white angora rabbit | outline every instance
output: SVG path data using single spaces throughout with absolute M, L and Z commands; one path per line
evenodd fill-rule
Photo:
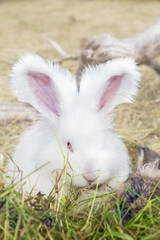
M 28 54 L 22 58 L 14 65 L 11 76 L 11 85 L 14 92 L 20 101 L 30 103 L 40 114 L 39 121 L 29 130 L 23 135 L 16 149 L 13 159 L 14 163 L 8 163 L 12 173 L 18 169 L 22 170 L 22 178 L 27 176 L 24 180 L 27 191 L 29 191 L 33 188 L 48 195 L 56 183 L 56 170 L 64 170 L 64 163 L 68 158 L 67 173 L 68 183 L 72 178 L 72 184 L 76 187 L 84 187 L 93 184 L 102 184 L 106 181 L 110 187 L 114 187 L 118 181 L 122 182 L 126 180 L 130 171 L 130 162 L 127 150 L 120 136 L 119 136 L 112 131 L 112 110 L 118 105 L 122 103 L 130 103 L 137 91 L 140 75 L 137 71 L 135 62 L 130 59 L 122 59 L 112 60 L 96 66 L 90 66 L 84 70 L 81 77 L 80 90 L 77 89 L 76 82 L 71 73 L 60 66 L 44 60 L 40 56 Z M 11 179 L 15 175 L 11 173 Z

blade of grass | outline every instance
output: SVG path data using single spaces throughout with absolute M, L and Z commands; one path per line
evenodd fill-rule
M 98 188 L 98 182 L 96 186 L 95 192 L 92 203 L 88 217 L 86 223 L 82 229 L 80 230 L 83 231 L 87 228 L 87 227 L 89 224 L 89 223 L 93 209 L 95 202 L 96 197 Z

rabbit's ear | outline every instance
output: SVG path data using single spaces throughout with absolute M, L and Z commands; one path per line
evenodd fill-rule
M 139 170 L 143 168 L 144 167 L 149 166 L 147 167 L 154 169 L 152 170 L 156 170 L 160 169 L 160 156 L 155 152 L 150 149 L 146 146 L 143 145 L 141 146 L 136 149 L 137 153 L 137 157 L 138 161 L 137 168 Z
M 46 61 L 39 56 L 35 55 L 28 54 L 21 58 L 18 63 L 14 65 L 11 76 L 11 86 L 15 94 L 21 101 L 29 103 L 37 109 L 43 115 L 48 118 L 58 118 L 61 114 L 62 108 L 71 98 L 76 91 L 76 87 L 73 80 L 71 75 L 68 71 L 63 69 L 58 65 L 54 65 L 50 62 Z
M 96 66 L 86 68 L 82 76 L 80 88 L 80 93 L 85 101 L 90 103 L 92 108 L 96 108 L 97 111 L 103 111 L 107 113 L 111 112 L 113 108 L 122 103 L 128 102 L 132 102 L 134 95 L 136 95 L 139 81 L 140 79 L 140 75 L 137 71 L 135 62 L 131 59 L 118 59 L 112 60 L 107 62 L 103 64 L 100 64 Z

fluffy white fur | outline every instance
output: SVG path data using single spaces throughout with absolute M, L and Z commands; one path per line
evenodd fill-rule
M 28 54 L 21 58 L 14 66 L 12 70 L 12 72 L 10 76 L 11 78 L 11 87 L 14 93 L 18 98 L 20 101 L 29 103 L 37 109 L 44 116 L 51 120 L 50 122 L 55 121 L 55 114 L 54 114 L 46 109 L 42 108 L 40 104 L 35 97 L 35 96 L 31 90 L 31 89 L 28 82 L 28 73 L 30 72 L 46 74 L 48 76 L 52 79 L 53 79 L 57 89 L 57 94 L 61 96 L 61 112 L 67 103 L 68 105 L 76 93 L 76 84 L 74 80 L 74 79 L 69 71 L 61 68 L 58 64 L 53 65 L 50 61 L 45 61 L 44 59 L 37 55 Z
M 88 102 L 89 100 L 90 106 L 91 104 L 93 108 L 97 108 L 97 105 L 99 101 L 104 90 L 104 88 L 107 84 L 107 83 L 112 76 L 122 76 L 122 81 L 117 93 L 114 99 L 108 108 L 104 108 L 106 114 L 112 111 L 114 107 L 122 103 L 131 103 L 133 99 L 133 98 L 137 93 L 140 76 L 140 74 L 137 70 L 135 63 L 132 59 L 116 59 L 107 62 L 103 64 L 98 65 L 94 67 L 90 67 L 86 68 L 84 74 L 83 74 L 80 88 L 81 90 L 81 95 L 83 95 L 84 102 Z
M 40 57 L 36 55 L 25 55 L 13 68 L 11 79 L 11 86 L 19 99 L 32 105 L 39 111 L 42 117 L 34 126 L 23 135 L 16 149 L 13 159 L 16 165 L 9 163 L 12 179 L 14 175 L 13 173 L 18 168 L 23 171 L 23 177 L 30 175 L 24 180 L 27 191 L 31 191 L 32 188 L 47 194 L 51 191 L 55 183 L 55 173 L 56 169 L 60 170 L 64 168 L 64 156 L 68 156 L 69 162 L 67 170 L 70 176 L 68 180 L 72 179 L 74 185 L 78 187 L 88 186 L 91 182 L 94 184 L 107 182 L 112 188 L 116 185 L 118 181 L 125 181 L 130 171 L 130 166 L 128 152 L 121 138 L 112 131 L 111 120 L 109 114 L 116 105 L 125 102 L 131 102 L 136 93 L 140 77 L 133 60 L 127 59 L 118 59 L 93 67 L 87 68 L 82 75 L 82 79 L 79 93 L 77 90 L 74 79 L 69 72 L 56 65 L 45 61 Z M 60 105 L 60 116 L 56 116 L 55 112 L 43 107 L 37 99 L 32 88 L 28 83 L 28 72 L 41 73 L 47 75 L 51 80 L 53 84 L 56 88 L 56 92 L 52 92 L 58 97 Z M 113 76 L 121 76 L 121 83 L 114 96 L 113 96 L 109 105 L 105 105 L 102 109 L 98 109 L 98 105 L 106 88 L 108 83 Z M 68 142 L 72 144 L 73 152 L 69 150 L 67 147 Z

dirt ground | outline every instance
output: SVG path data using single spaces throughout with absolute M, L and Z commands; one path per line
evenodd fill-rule
M 60 56 L 50 44 L 48 40 L 49 38 L 59 43 L 66 52 L 73 53 L 80 48 L 80 39 L 86 36 L 107 32 L 112 35 L 118 38 L 128 37 L 142 31 L 153 23 L 160 13 L 160 1 L 156 0 L 76 0 L 0 0 L 0 30 L 1 34 L 0 41 L 0 101 L 16 101 L 9 88 L 9 75 L 12 66 L 18 58 L 27 53 L 35 53 L 40 55 L 45 58 L 52 60 Z M 145 66 L 140 66 L 139 70 L 142 74 L 142 79 L 139 94 L 134 104 L 120 106 L 116 111 L 115 121 L 116 123 L 116 131 L 122 135 L 126 142 L 132 156 L 135 156 L 133 149 L 140 144 L 146 144 L 154 150 L 160 152 L 160 77 L 152 70 Z M 6 156 L 7 153 L 11 153 L 21 131 L 27 127 L 23 124 L 19 125 L 15 122 L 0 127 L 0 151 Z M 78 63 L 73 61 L 69 61 L 62 65 L 68 68 L 74 73 L 77 67 Z

